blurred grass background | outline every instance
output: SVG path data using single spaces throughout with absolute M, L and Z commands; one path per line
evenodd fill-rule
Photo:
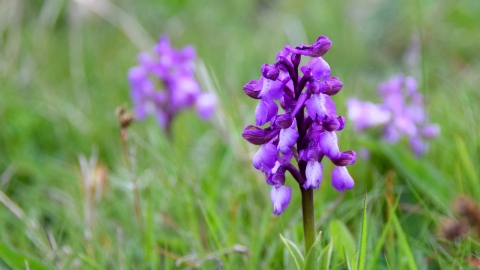
M 184 0 L 180 1 L 4 0 L 0 2 L 0 188 L 2 192 L 0 210 L 1 269 L 25 269 L 25 257 L 33 270 L 34 260 L 50 269 L 169 269 L 190 267 L 204 269 L 292 269 L 293 262 L 280 240 L 280 233 L 302 247 L 300 197 L 294 186 L 292 203 L 280 217 L 274 217 L 269 199 L 269 189 L 260 173 L 251 166 L 251 159 L 257 148 L 248 144 L 240 136 L 244 126 L 254 122 L 255 101 L 248 98 L 241 89 L 247 81 L 260 77 L 260 64 L 274 62 L 276 53 L 286 44 L 312 43 L 320 35 L 327 35 L 334 43 L 326 58 L 335 74 L 344 82 L 344 89 L 334 98 L 340 114 L 346 114 L 344 100 L 350 96 L 377 101 L 376 88 L 378 83 L 399 72 L 414 76 L 419 80 L 431 120 L 441 125 L 442 135 L 431 142 L 429 154 L 418 160 L 408 150 L 407 143 L 389 146 L 363 134 L 354 134 L 350 126 L 339 133 L 341 150 L 367 148 L 373 153 L 370 160 L 359 159 L 349 170 L 356 182 L 356 188 L 341 195 L 330 186 L 331 163 L 326 166 L 325 177 L 315 199 L 318 230 L 324 231 L 324 244 L 335 238 L 330 226 L 335 219 L 346 225 L 353 239 L 358 242 L 364 193 L 368 193 L 368 239 L 367 266 L 371 269 L 411 269 L 412 263 L 420 269 L 454 269 L 473 266 L 471 259 L 480 255 L 479 238 L 473 235 L 462 241 L 450 242 L 439 234 L 441 219 L 454 217 L 450 203 L 461 193 L 480 200 L 479 176 L 479 137 L 480 9 L 480 1 L 417 1 L 342 0 L 338 1 L 202 1 Z M 136 62 L 135 56 L 140 50 L 148 51 L 161 33 L 167 33 L 176 47 L 193 44 L 205 67 L 199 77 L 205 83 L 211 77 L 211 86 L 203 86 L 218 93 L 221 105 L 213 122 L 199 122 L 193 112 L 184 112 L 174 123 L 174 143 L 168 142 L 154 120 L 136 123 L 129 129 L 129 155 L 133 161 L 132 174 L 125 163 L 115 109 L 121 105 L 131 107 L 126 73 Z M 101 176 L 102 196 L 88 207 L 82 185 L 79 155 L 92 156 L 98 155 L 97 173 L 108 172 L 108 179 Z M 351 247 L 351 239 L 335 241 L 333 268 L 346 269 L 342 245 Z M 141 219 L 135 216 L 131 174 L 136 175 L 142 209 Z M 388 204 L 388 196 L 399 200 L 398 208 Z M 398 217 L 399 227 L 392 226 L 388 216 Z M 390 192 L 385 183 L 389 176 L 394 185 Z M 382 230 L 387 233 L 387 242 L 380 244 Z M 85 212 L 89 209 L 93 218 L 87 222 Z

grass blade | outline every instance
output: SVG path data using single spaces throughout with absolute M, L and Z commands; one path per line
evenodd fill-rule
M 394 211 L 391 215 L 392 219 L 398 239 L 398 243 L 400 248 L 402 249 L 405 254 L 407 258 L 407 262 L 409 266 L 408 269 L 414 270 L 418 269 L 416 262 L 414 258 L 409 244 L 400 224 L 400 223 Z
M 365 265 L 365 259 L 367 244 L 367 193 L 365 193 L 364 203 L 363 216 L 363 220 L 361 228 L 361 234 L 360 238 L 358 254 L 357 261 L 357 270 L 363 270 Z

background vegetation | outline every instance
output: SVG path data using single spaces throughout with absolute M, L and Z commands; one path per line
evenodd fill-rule
M 461 194 L 479 199 L 479 134 L 480 2 L 465 0 L 356 1 L 352 0 L 326 1 L 252 1 L 205 1 L 47 0 L 42 1 L 6 0 L 0 2 L 0 218 L 0 269 L 169 269 L 195 267 L 203 269 L 292 269 L 294 262 L 281 240 L 279 233 L 302 247 L 300 195 L 295 186 L 291 204 L 280 217 L 273 217 L 268 188 L 261 174 L 250 165 L 256 149 L 241 138 L 242 127 L 254 122 L 255 101 L 243 94 L 242 86 L 251 79 L 258 79 L 261 63 L 273 63 L 277 51 L 287 44 L 311 43 L 320 35 L 327 35 L 334 43 L 326 58 L 335 74 L 344 82 L 344 89 L 335 98 L 340 114 L 346 114 L 344 100 L 350 96 L 377 101 L 376 88 L 378 83 L 399 72 L 416 77 L 426 98 L 430 119 L 441 125 L 441 136 L 431 142 L 429 154 L 420 159 L 414 158 L 405 141 L 393 147 L 380 142 L 374 134 L 355 134 L 349 125 L 339 136 L 341 150 L 366 148 L 371 151 L 371 159 L 359 159 L 349 170 L 356 182 L 354 189 L 341 194 L 331 187 L 329 173 L 333 167 L 328 163 L 320 190 L 314 192 L 318 231 L 322 231 L 322 245 L 332 247 L 331 268 L 344 269 L 357 250 L 362 222 L 363 199 L 366 191 L 368 216 L 366 266 L 370 269 L 453 269 L 474 267 L 480 252 L 478 235 L 473 233 L 459 240 L 447 240 L 441 231 L 446 219 L 459 218 L 450 205 Z M 184 112 L 174 123 L 172 144 L 152 119 L 133 124 L 128 131 L 128 154 L 131 166 L 126 163 L 115 109 L 120 106 L 131 107 L 126 73 L 136 62 L 135 55 L 142 50 L 149 50 L 162 32 L 168 34 L 176 47 L 194 43 L 199 56 L 198 75 L 204 89 L 217 92 L 221 104 L 212 122 L 200 122 L 193 111 Z M 138 189 L 142 213 L 136 214 L 134 204 L 134 181 Z M 95 185 L 85 188 L 85 173 L 92 173 Z M 83 177 L 79 160 L 84 162 Z

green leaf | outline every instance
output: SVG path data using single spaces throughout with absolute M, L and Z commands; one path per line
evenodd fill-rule
M 322 232 L 320 231 L 314 243 L 310 249 L 305 259 L 305 264 L 304 269 L 307 270 L 314 269 L 318 269 L 319 267 L 319 262 L 320 256 L 322 252 L 321 245 L 321 236 Z
M 355 255 L 356 243 L 351 233 L 343 222 L 338 220 L 333 220 L 330 224 L 330 234 L 331 238 L 335 243 L 338 250 L 345 252 L 346 258 L 349 258 L 349 260 L 355 260 Z M 350 265 L 351 263 L 350 261 L 346 262 Z
M 319 259 L 320 265 L 320 269 L 325 270 L 329 270 L 330 268 L 331 261 L 333 252 L 334 244 L 333 240 L 332 242 L 331 240 L 330 243 L 323 249 Z
M 0 242 L 0 258 L 10 267 L 15 270 L 21 270 L 26 269 L 27 264 L 30 269 L 41 270 L 48 270 L 49 268 L 44 265 L 36 260 L 32 259 L 21 253 L 15 251 L 10 248 L 6 245 Z
M 363 216 L 363 220 L 361 228 L 361 233 L 358 252 L 357 263 L 357 270 L 363 270 L 365 265 L 365 258 L 367 242 L 367 193 L 365 193 L 364 203 Z
M 295 262 L 296 268 L 299 270 L 303 269 L 304 262 L 304 258 L 298 247 L 291 241 L 285 238 L 280 234 L 280 237 L 283 242 L 292 256 Z

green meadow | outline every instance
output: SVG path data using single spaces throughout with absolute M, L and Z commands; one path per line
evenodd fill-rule
M 292 200 L 282 216 L 273 215 L 269 188 L 263 175 L 250 164 L 257 148 L 240 137 L 244 127 L 255 122 L 256 101 L 245 95 L 242 88 L 248 81 L 259 78 L 261 64 L 274 62 L 276 53 L 286 45 L 312 44 L 320 34 L 328 36 L 334 44 L 324 58 L 344 84 L 343 90 L 333 97 L 339 115 L 346 115 L 345 99 L 353 96 L 378 103 L 377 84 L 398 73 L 414 76 L 425 99 L 430 121 L 440 125 L 441 135 L 430 141 L 430 150 L 422 158 L 416 158 L 405 139 L 395 145 L 384 143 L 377 132 L 355 132 L 348 121 L 345 129 L 338 133 L 340 150 L 370 150 L 370 159 L 359 158 L 348 169 L 356 184 L 353 189 L 340 193 L 331 186 L 331 161 L 324 162 L 324 178 L 319 190 L 314 190 L 316 231 L 323 232 L 316 248 L 320 249 L 318 269 L 474 269 L 480 265 L 480 229 L 472 223 L 455 238 L 455 223 L 467 219 L 458 208 L 458 198 L 468 196 L 473 204 L 480 204 L 479 148 L 480 132 L 480 2 L 471 0 L 446 1 L 420 0 L 395 1 L 313 0 L 180 1 L 74 0 L 1 0 L 0 5 L 0 269 L 299 269 L 303 263 L 294 246 L 304 253 L 300 189 L 288 173 L 286 184 L 292 187 Z M 214 117 L 208 121 L 201 121 L 193 109 L 182 112 L 174 121 L 170 140 L 152 117 L 144 121 L 135 121 L 126 131 L 126 140 L 122 141 L 116 110 L 120 107 L 132 111 L 127 71 L 137 63 L 136 56 L 140 51 L 150 51 L 161 34 L 167 34 L 176 48 L 191 44 L 197 49 L 196 75 L 203 89 L 217 94 L 218 104 Z

